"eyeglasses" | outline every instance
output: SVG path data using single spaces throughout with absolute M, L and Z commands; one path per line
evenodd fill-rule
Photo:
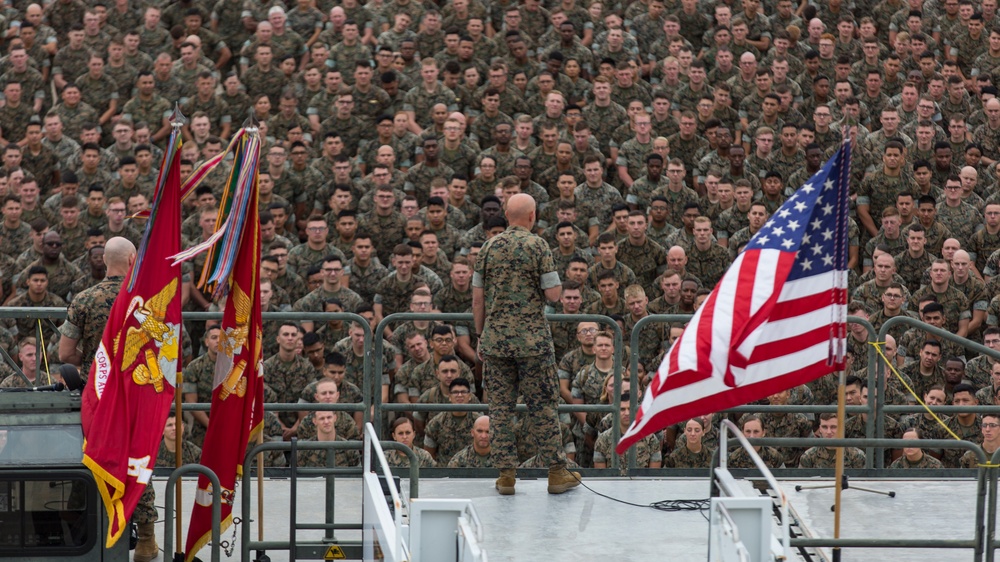
M 996 428 L 1000 428 L 1000 423 L 982 423 L 981 426 L 983 428 L 988 428 L 992 429 Z
M 883 295 L 886 296 L 884 297 L 891 299 L 901 299 L 902 297 L 902 295 L 890 294 L 887 293 Z
M 597 328 L 583 328 L 585 329 L 581 329 L 576 333 L 585 335 L 590 334 L 595 334 L 599 331 L 598 330 Z

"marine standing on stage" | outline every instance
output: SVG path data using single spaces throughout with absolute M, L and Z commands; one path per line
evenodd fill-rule
M 549 465 L 548 493 L 559 494 L 579 484 L 579 474 L 567 471 L 556 408 L 558 396 L 555 359 L 551 333 L 544 315 L 544 303 L 559 301 L 561 285 L 548 244 L 532 232 L 536 217 L 535 200 L 527 194 L 515 194 L 507 200 L 506 215 L 509 225 L 506 231 L 486 241 L 476 259 L 473 283 L 473 309 L 476 333 L 481 334 L 478 353 L 484 364 L 484 384 L 490 398 L 492 464 L 501 470 L 495 486 L 501 495 L 513 495 L 518 462 L 515 443 L 513 411 L 519 396 L 525 400 L 543 464 Z
M 87 378 L 91 362 L 101 341 L 111 308 L 118 295 L 124 278 L 129 272 L 136 258 L 136 249 L 133 243 L 123 237 L 115 237 L 108 240 L 105 247 L 106 278 L 95 286 L 81 292 L 74 298 L 67 311 L 67 319 L 60 328 L 59 357 L 61 361 L 80 366 L 82 375 Z M 131 519 L 138 527 L 139 542 L 136 547 L 134 558 L 135 562 L 149 562 L 159 554 L 154 532 L 154 524 L 158 516 L 154 505 L 155 492 L 151 481 L 145 489 Z

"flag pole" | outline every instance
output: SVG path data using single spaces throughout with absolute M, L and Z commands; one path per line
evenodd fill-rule
M 263 518 L 264 508 L 264 484 L 263 467 L 264 457 L 263 452 L 259 452 L 257 456 L 257 480 L 258 492 L 257 497 L 258 519 L 258 541 L 264 541 L 264 522 Z M 258 432 L 256 441 L 258 445 L 263 444 L 263 431 Z
M 183 413 L 182 409 L 183 381 L 182 369 L 178 369 L 175 382 L 175 398 L 174 402 L 175 414 L 175 458 L 175 469 L 183 465 Z M 174 135 L 180 135 L 185 119 L 180 110 L 179 103 L 175 103 L 174 111 L 170 121 Z M 181 551 L 183 540 L 182 518 L 178 515 L 175 519 L 176 547 L 175 558 L 184 556 Z M 182 510 L 182 479 L 177 479 L 175 493 L 175 513 L 179 514 Z M 165 529 L 165 533 L 170 531 Z
M 834 540 L 840 539 L 841 511 L 841 497 L 843 488 L 844 468 L 844 447 L 840 446 L 836 450 L 835 480 L 834 517 Z M 846 372 L 841 368 L 838 373 L 839 381 L 838 385 L 837 418 L 838 422 L 836 438 L 843 439 L 845 428 L 845 386 Z M 832 562 L 841 562 L 841 550 L 838 545 L 832 548 Z
M 259 452 L 257 456 L 257 504 L 258 514 L 257 518 L 258 526 L 258 541 L 264 541 L 264 478 L 263 473 L 264 457 L 263 452 Z M 251 108 L 248 112 L 248 116 L 242 126 L 246 131 L 259 135 L 259 121 Z M 263 431 L 259 431 L 257 435 L 256 443 L 259 445 L 263 443 Z
M 837 414 L 837 439 L 844 439 L 845 431 L 846 373 L 844 361 L 846 355 L 847 335 L 846 317 L 839 317 L 846 312 L 847 300 L 846 292 L 842 294 L 840 290 L 846 288 L 848 253 L 848 219 L 847 215 L 849 191 L 848 183 L 850 179 L 851 131 L 852 124 L 845 113 L 842 123 L 843 143 L 841 150 L 845 152 L 841 161 L 837 205 L 838 218 L 837 225 L 837 258 L 838 262 L 836 282 L 834 289 L 836 303 L 844 307 L 836 312 L 840 321 L 836 323 L 834 328 L 837 341 L 832 342 L 833 355 L 831 359 L 838 367 Z M 834 539 L 840 539 L 842 493 L 844 488 L 844 464 L 845 448 L 841 446 L 836 448 L 835 466 Z M 832 562 L 841 562 L 841 548 L 835 545 L 832 549 Z

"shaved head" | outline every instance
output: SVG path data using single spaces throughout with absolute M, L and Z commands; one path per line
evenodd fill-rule
M 530 229 L 534 224 L 536 206 L 535 201 L 529 194 L 519 193 L 511 196 L 507 201 L 505 214 L 509 223 L 513 225 L 525 226 Z
M 134 261 L 136 254 L 136 249 L 133 243 L 127 239 L 122 237 L 113 237 L 106 242 L 105 247 L 104 261 L 107 267 L 107 272 L 108 276 L 117 275 L 125 275 L 131 265 Z

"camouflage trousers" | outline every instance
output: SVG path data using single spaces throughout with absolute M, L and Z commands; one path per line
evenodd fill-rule
M 550 353 L 538 356 L 511 358 L 485 356 L 484 385 L 488 394 L 491 438 L 491 463 L 499 469 L 516 468 L 518 464 L 515 430 L 514 410 L 519 397 L 523 399 L 528 409 L 526 421 L 529 434 L 536 440 L 540 465 L 563 469 L 566 464 L 566 456 L 563 448 L 557 411 L 558 386 L 554 356 Z
M 136 524 L 154 523 L 158 518 L 158 514 L 154 505 L 155 499 L 155 491 L 151 481 L 146 487 L 133 514 L 132 522 Z

